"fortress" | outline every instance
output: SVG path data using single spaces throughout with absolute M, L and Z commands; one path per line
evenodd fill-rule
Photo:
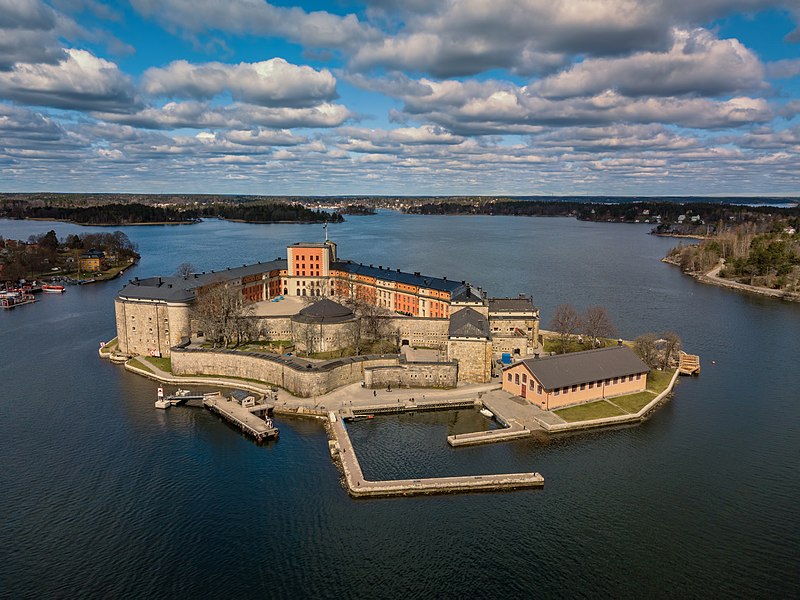
M 376 308 L 370 318 L 380 322 L 380 330 L 389 333 L 396 352 L 405 346 L 437 350 L 442 363 L 457 365 L 457 381 L 486 382 L 491 378 L 495 357 L 508 353 L 520 358 L 530 355 L 538 343 L 539 313 L 529 297 L 489 298 L 486 292 L 467 283 L 413 273 L 339 259 L 334 241 L 320 243 L 297 243 L 288 247 L 286 258 L 208 273 L 131 280 L 118 294 L 115 305 L 119 352 L 129 355 L 149 355 L 169 357 L 176 349 L 198 339 L 201 332 L 195 312 L 198 302 L 217 288 L 222 287 L 241 295 L 241 301 L 255 306 L 251 319 L 263 339 L 289 341 L 299 350 L 309 353 L 322 353 L 344 348 L 352 338 L 351 333 L 366 318 L 358 306 Z

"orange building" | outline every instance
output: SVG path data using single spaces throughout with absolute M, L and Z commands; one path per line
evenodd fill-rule
M 80 272 L 86 272 L 90 273 L 102 270 L 102 265 L 105 258 L 104 252 L 93 249 L 79 256 L 79 268 Z
M 502 375 L 502 390 L 525 399 L 545 410 L 551 410 L 610 397 L 639 392 L 646 390 L 648 368 L 635 353 L 625 346 L 612 347 L 540 358 L 525 359 L 505 368 Z

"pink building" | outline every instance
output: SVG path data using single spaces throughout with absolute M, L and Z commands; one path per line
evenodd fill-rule
M 504 368 L 502 376 L 502 389 L 510 393 L 526 399 L 544 410 L 551 410 L 610 397 L 640 392 L 646 389 L 649 368 L 635 353 L 625 346 L 612 347 L 540 358 L 526 359 Z

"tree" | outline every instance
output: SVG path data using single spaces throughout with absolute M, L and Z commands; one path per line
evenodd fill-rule
M 249 339 L 251 322 L 249 318 L 253 313 L 253 305 L 245 302 L 240 290 L 235 287 L 222 284 L 218 284 L 208 289 L 203 289 L 193 307 L 193 318 L 197 321 L 198 329 L 202 330 L 207 341 L 211 342 L 213 347 L 220 345 L 226 348 L 233 344 L 238 345 Z
M 674 332 L 665 332 L 662 336 L 663 344 L 661 363 L 662 370 L 670 367 L 677 358 L 681 348 L 681 341 L 678 335 Z
M 580 317 L 575 308 L 570 304 L 562 304 L 557 306 L 553 317 L 551 321 L 551 328 L 558 334 L 559 348 L 560 353 L 564 354 L 567 350 L 568 343 L 571 337 L 580 329 L 581 321 Z
M 600 338 L 609 338 L 616 335 L 616 330 L 606 309 L 601 306 L 594 306 L 587 309 L 585 314 L 582 319 L 583 330 L 591 342 L 592 348 L 595 348 L 600 343 Z
M 195 268 L 191 263 L 187 262 L 182 262 L 177 268 L 175 274 L 180 277 L 187 278 L 191 276 L 195 272 Z
M 656 346 L 657 338 L 654 333 L 647 333 L 637 337 L 634 341 L 634 351 L 642 360 L 646 364 L 651 368 L 656 368 L 659 363 L 657 345 Z

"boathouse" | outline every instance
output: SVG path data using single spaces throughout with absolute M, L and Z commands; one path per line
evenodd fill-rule
M 620 395 L 635 393 L 646 389 L 649 368 L 635 353 L 625 346 L 612 347 L 545 357 L 525 359 L 505 368 L 502 377 L 502 387 L 504 391 L 524 398 L 546 411 Z

